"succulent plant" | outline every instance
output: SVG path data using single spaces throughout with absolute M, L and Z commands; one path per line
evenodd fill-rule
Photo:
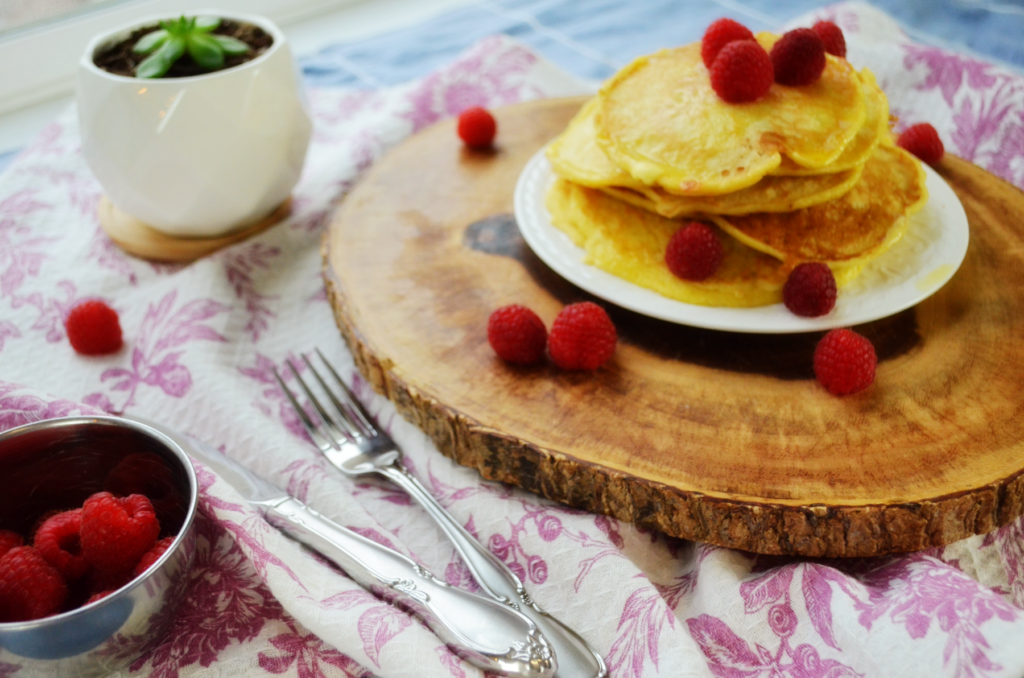
M 220 24 L 220 19 L 215 17 L 188 17 L 182 16 L 178 19 L 160 22 L 160 29 L 147 34 L 138 40 L 133 48 L 134 53 L 150 55 L 137 66 L 136 76 L 140 78 L 157 78 L 163 76 L 186 51 L 199 67 L 213 71 L 224 67 L 225 55 L 243 55 L 250 49 L 245 42 L 228 36 L 211 34 Z

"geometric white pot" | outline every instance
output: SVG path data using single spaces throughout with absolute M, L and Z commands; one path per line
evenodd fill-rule
M 207 14 L 257 25 L 273 37 L 273 45 L 259 57 L 238 66 L 193 77 L 161 79 L 139 79 L 110 74 L 93 64 L 93 56 L 100 48 L 123 39 L 138 27 L 156 24 L 163 16 L 137 22 L 93 39 L 80 60 L 77 87 L 77 104 L 84 157 L 114 206 L 158 230 L 173 236 L 211 237 L 240 229 L 261 219 L 283 202 L 299 179 L 311 135 L 312 125 L 297 69 L 284 34 L 273 23 L 262 17 L 203 11 Z

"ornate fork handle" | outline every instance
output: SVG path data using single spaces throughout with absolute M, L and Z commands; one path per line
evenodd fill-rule
M 484 669 L 527 678 L 551 678 L 556 668 L 556 660 L 546 640 L 535 624 L 523 614 L 517 614 L 486 598 L 457 589 L 437 579 L 420 565 L 398 553 L 337 525 L 296 499 L 287 497 L 264 502 L 255 502 L 272 524 L 334 561 L 359 584 L 389 600 L 412 610 L 443 640 L 468 660 Z
M 386 466 L 378 466 L 375 470 L 402 488 L 424 508 L 447 535 L 480 586 L 493 598 L 510 606 L 531 619 L 556 650 L 559 663 L 557 678 L 599 678 L 608 674 L 604 662 L 577 633 L 557 619 L 549 615 L 533 602 L 521 581 L 504 563 L 488 550 L 445 510 L 417 479 L 397 460 Z

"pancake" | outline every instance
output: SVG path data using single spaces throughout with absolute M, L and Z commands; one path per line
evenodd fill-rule
M 781 302 L 786 273 L 782 264 L 773 258 L 750 248 L 715 228 L 721 238 L 725 254 L 722 264 L 711 278 L 700 282 L 685 281 L 672 274 L 663 260 L 670 237 L 683 225 L 680 221 L 667 219 L 615 199 L 597 190 L 581 186 L 559 178 L 551 186 L 545 199 L 552 222 L 586 252 L 584 261 L 618 277 L 672 299 L 687 303 L 708 306 L 753 307 Z
M 649 187 L 634 179 L 609 159 L 596 140 L 595 115 L 600 102 L 596 98 L 588 101 L 562 134 L 549 147 L 546 154 L 555 172 L 564 178 L 581 185 L 600 189 L 617 198 L 669 218 L 707 213 L 738 215 L 760 212 L 779 212 L 795 210 L 838 198 L 852 187 L 859 178 L 862 167 L 858 165 L 841 172 L 801 177 L 782 177 L 768 176 L 752 186 L 734 192 L 716 196 L 677 196 L 657 187 Z
M 909 215 L 922 208 L 927 199 L 924 172 L 919 161 L 904 150 L 886 141 L 877 146 L 864 168 L 860 181 L 847 193 L 837 200 L 784 214 L 762 213 L 731 217 L 712 215 L 711 219 L 724 230 L 751 247 L 792 265 L 804 261 L 821 261 L 829 264 L 834 270 L 845 267 L 859 267 L 886 250 L 905 233 Z
M 853 187 L 861 176 L 862 166 L 842 172 L 804 177 L 766 177 L 753 186 L 720 196 L 706 196 L 686 197 L 673 195 L 656 189 L 638 190 L 621 187 L 606 187 L 601 190 L 617 198 L 669 218 L 705 214 L 742 215 L 760 212 L 787 212 L 819 204 L 839 198 Z
M 820 169 L 835 161 L 863 126 L 866 115 L 864 88 L 848 61 L 829 55 L 822 77 L 814 84 L 794 88 L 773 83 L 767 95 L 755 102 L 733 105 L 720 100 L 711 87 L 708 71 L 701 59 L 699 42 L 641 57 L 617 73 L 601 90 L 596 118 L 597 140 L 610 159 L 638 181 L 680 195 L 718 195 L 751 186 L 780 165 L 783 153 L 801 167 Z M 778 37 L 759 33 L 757 39 L 769 50 Z
M 646 185 L 635 179 L 612 161 L 597 143 L 597 130 L 595 124 L 595 115 L 600 104 L 599 98 L 595 97 L 587 101 L 562 133 L 547 147 L 546 156 L 557 174 L 573 182 L 587 187 L 598 188 L 609 186 L 617 186 L 639 190 L 645 189 Z
M 889 106 L 887 98 L 879 86 L 873 74 L 866 67 L 858 74 L 865 92 L 865 122 L 852 141 L 844 149 L 841 155 L 832 163 L 826 167 L 813 169 L 802 167 L 784 155 L 780 165 L 770 173 L 776 176 L 805 176 L 819 174 L 825 172 L 842 172 L 864 164 L 871 155 L 875 147 L 880 141 L 889 137 Z

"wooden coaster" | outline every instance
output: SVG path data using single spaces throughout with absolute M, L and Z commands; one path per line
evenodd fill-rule
M 292 200 L 290 196 L 262 220 L 240 230 L 221 236 L 207 238 L 197 237 L 176 237 L 161 232 L 119 209 L 104 195 L 100 201 L 98 209 L 100 224 L 108 236 L 124 251 L 135 256 L 149 260 L 181 263 L 190 262 L 264 231 L 282 220 L 290 213 Z
M 409 138 L 376 163 L 336 211 L 323 242 L 325 278 L 339 327 L 366 379 L 433 438 L 443 453 L 493 479 L 512 483 L 555 500 L 681 537 L 764 553 L 850 557 L 924 549 L 992 530 L 1024 513 L 1024 416 L 1024 192 L 948 153 L 936 169 L 957 193 L 969 217 L 971 244 L 962 267 L 947 285 L 914 308 L 856 328 L 875 345 L 879 360 L 874 386 L 853 396 L 833 397 L 815 382 L 811 360 L 820 333 L 789 335 L 738 334 L 688 327 L 645 317 L 603 302 L 619 330 L 619 344 L 612 361 L 594 373 L 561 372 L 548 361 L 526 368 L 501 363 L 487 343 L 487 319 L 494 309 L 512 302 L 529 306 L 549 325 L 566 304 L 592 298 L 541 263 L 522 239 L 513 218 L 513 191 L 521 169 L 537 150 L 566 127 L 582 100 L 544 100 L 496 110 L 500 143 L 490 152 L 463 150 L 451 119 Z

